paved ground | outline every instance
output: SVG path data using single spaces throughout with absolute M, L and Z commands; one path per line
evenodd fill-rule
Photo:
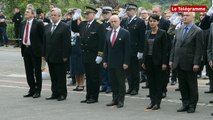
M 209 100 L 213 100 L 213 94 L 208 95 L 203 93 L 206 90 L 208 90 L 208 86 L 205 85 L 209 80 L 199 79 L 199 86 L 200 98 L 196 113 L 195 114 L 179 113 L 176 112 L 176 109 L 180 107 L 181 105 L 179 100 L 180 96 L 179 92 L 175 92 L 177 86 L 168 86 L 168 93 L 167 98 L 162 100 L 161 109 L 158 111 L 145 111 L 146 106 L 148 105 L 150 101 L 146 96 L 148 93 L 148 89 L 141 89 L 138 95 L 133 97 L 129 96 L 126 96 L 125 104 L 124 108 L 118 109 L 104 106 L 111 101 L 111 94 L 100 94 L 99 102 L 95 104 L 90 105 L 86 104 L 81 104 L 79 101 L 84 99 L 85 95 L 85 92 L 73 92 L 72 90 L 74 86 L 68 88 L 68 96 L 67 100 L 59 102 L 57 101 L 48 101 L 44 99 L 51 94 L 50 87 L 50 80 L 43 80 L 43 88 L 42 95 L 39 99 L 27 98 L 23 98 L 23 95 L 27 93 L 28 89 L 26 82 L 25 73 L 24 69 L 23 62 L 20 52 L 20 48 L 14 48 L 10 45 L 8 48 L 0 47 L 0 110 L 0 120 L 66 120 L 70 119 L 75 120 L 85 120 L 83 119 L 92 120 L 136 120 L 140 119 L 145 120 L 206 120 L 212 120 L 213 116 L 209 116 L 213 111 L 213 104 L 208 104 Z

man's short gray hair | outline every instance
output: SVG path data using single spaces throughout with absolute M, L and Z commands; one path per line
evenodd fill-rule
M 61 17 L 62 17 L 62 13 L 60 8 L 55 7 L 55 8 L 52 9 L 51 12 L 56 11 L 54 12 L 58 12 L 56 13 Z
M 36 15 L 36 9 L 35 11 L 34 7 L 27 7 L 26 10 L 30 10 L 35 18 Z

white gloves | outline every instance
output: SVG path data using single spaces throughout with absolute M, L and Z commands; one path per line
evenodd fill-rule
M 102 14 L 102 9 L 98 8 L 100 9 L 97 9 L 98 11 L 95 16 L 96 19 L 100 19 Z
M 77 9 L 76 11 L 75 9 L 75 12 L 73 16 L 73 21 L 74 21 L 80 18 L 81 16 L 81 9 Z
M 177 14 L 179 13 L 174 13 L 169 20 L 170 21 L 172 25 L 176 25 L 181 22 L 181 17 Z
M 209 16 L 211 16 L 213 13 L 213 6 L 211 6 L 208 11 L 207 14 Z
M 137 56 L 138 59 L 142 59 L 143 55 L 144 54 L 139 52 L 138 51 Z
M 100 64 L 102 62 L 103 58 L 99 56 L 97 56 L 95 61 L 96 61 L 97 64 Z
M 126 15 L 126 9 L 119 9 L 120 13 L 119 11 L 118 15 L 121 19 L 122 18 Z

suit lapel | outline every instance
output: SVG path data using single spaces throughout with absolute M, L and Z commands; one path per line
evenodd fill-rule
M 61 25 L 61 22 L 56 27 L 52 34 L 51 34 L 52 37 L 56 31 L 57 32 L 57 30 L 59 30 Z M 51 26 L 50 31 L 51 31 L 52 28 L 52 26 Z M 51 32 L 50 32 L 51 33 Z
M 35 21 L 36 23 L 35 19 L 33 19 L 30 31 L 30 37 L 33 32 L 33 30 L 35 26 Z
M 190 36 L 194 33 L 195 29 L 194 30 L 194 25 L 193 25 L 188 32 L 185 38 L 184 37 L 184 40 L 181 40 L 182 42 L 181 46 L 182 45 L 187 42 L 187 41 L 189 37 Z M 183 39 L 182 37 L 183 32 L 184 28 L 182 28 L 182 30 L 180 34 L 181 34 L 181 38 Z
M 119 30 L 115 41 L 114 46 L 118 43 L 118 40 L 120 40 L 121 32 L 121 27 L 120 30 Z

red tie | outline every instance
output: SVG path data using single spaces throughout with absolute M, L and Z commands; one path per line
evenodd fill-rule
M 27 44 L 28 40 L 28 36 L 29 26 L 29 22 L 27 22 L 25 30 L 25 36 L 24 43 Z
M 112 39 L 112 47 L 113 47 L 116 40 L 116 31 L 115 29 Z

